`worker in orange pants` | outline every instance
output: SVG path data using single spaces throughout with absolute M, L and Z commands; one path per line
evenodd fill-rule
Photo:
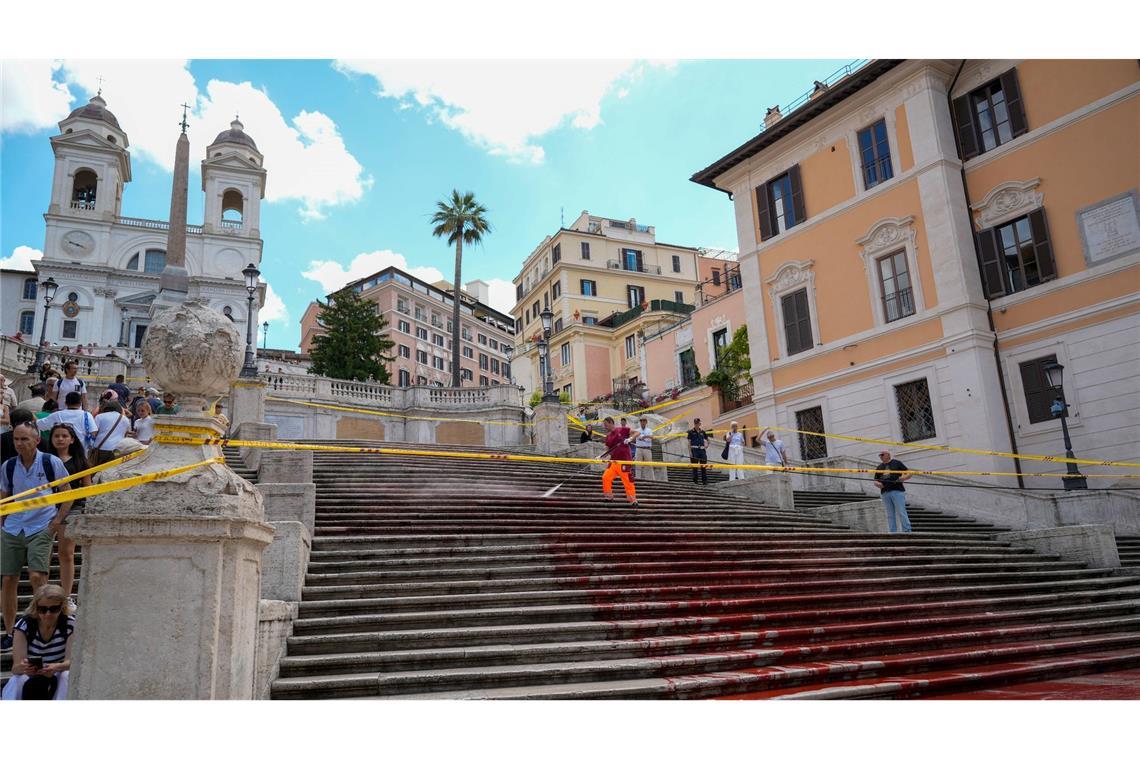
M 627 500 L 631 506 L 638 506 L 636 491 L 629 473 L 631 456 L 630 443 L 636 436 L 629 428 L 616 426 L 612 417 L 608 417 L 602 422 L 607 435 L 604 442 L 611 461 L 603 474 L 602 482 L 605 501 L 613 502 L 612 488 L 614 477 L 620 477 Z

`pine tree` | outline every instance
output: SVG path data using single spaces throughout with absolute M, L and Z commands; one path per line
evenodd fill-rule
M 375 380 L 383 384 L 389 384 L 390 374 L 385 363 L 394 360 L 388 352 L 396 345 L 387 337 L 386 328 L 390 325 L 373 301 L 362 299 L 354 290 L 345 290 L 331 295 L 327 303 L 318 303 L 322 307 L 317 321 L 326 333 L 314 338 L 310 354 L 312 362 L 310 373 L 334 378 L 359 381 Z

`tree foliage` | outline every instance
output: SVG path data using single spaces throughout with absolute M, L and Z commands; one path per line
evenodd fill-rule
M 310 355 L 312 360 L 311 373 L 341 379 L 360 381 L 374 380 L 387 385 L 390 381 L 390 374 L 386 365 L 394 359 L 389 353 L 395 344 L 387 335 L 386 329 L 389 325 L 375 302 L 361 298 L 354 290 L 346 289 L 330 296 L 327 303 L 321 303 L 318 323 L 326 332 L 315 337 Z
M 705 383 L 726 393 L 732 393 L 742 381 L 746 380 L 751 368 L 747 330 L 747 326 L 742 326 L 734 332 L 732 340 L 719 352 L 719 366 L 708 373 L 705 377 Z

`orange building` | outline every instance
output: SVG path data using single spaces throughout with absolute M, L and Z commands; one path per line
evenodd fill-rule
M 1046 383 L 1043 368 L 1052 359 L 1063 365 L 1073 446 L 1080 457 L 1140 458 L 1140 158 L 1140 69 L 1135 61 L 874 60 L 848 66 L 783 111 L 771 108 L 761 133 L 694 175 L 693 181 L 725 192 L 733 202 L 752 366 L 753 401 L 760 424 L 974 449 L 1057 455 L 1061 446 L 1060 422 L 1049 410 L 1056 394 Z M 907 463 L 925 468 L 1010 470 L 1011 460 L 907 449 Z M 840 454 L 869 456 L 869 445 L 784 434 L 791 453 L 805 460 Z M 1057 466 L 1024 462 L 1024 470 L 1057 470 Z

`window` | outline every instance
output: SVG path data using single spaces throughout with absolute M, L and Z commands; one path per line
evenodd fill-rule
M 445 339 L 442 335 L 434 334 L 433 333 L 432 338 L 433 343 L 437 346 L 442 347 L 445 345 Z
M 712 285 L 719 286 L 721 283 L 721 273 L 720 269 L 715 268 L 711 270 Z
M 34 331 L 35 315 L 34 311 L 29 310 L 20 312 L 18 330 L 25 335 L 31 335 Z
M 554 321 L 552 329 L 554 333 L 560 332 L 563 328 L 563 318 L 560 317 Z
M 869 189 L 893 176 L 889 145 L 885 120 L 880 120 L 873 125 L 857 133 L 859 152 L 865 189 Z
M 410 322 L 403 320 L 399 320 L 398 327 L 399 330 L 409 335 L 411 331 Z
M 516 301 L 521 301 L 523 297 L 523 291 L 524 287 L 521 283 L 516 286 Z
M 410 347 L 406 345 L 398 345 L 398 355 L 403 358 L 410 358 Z
M 473 380 L 473 374 L 472 370 L 465 368 L 461 368 L 460 374 L 462 380 Z
M 416 353 L 416 359 L 417 363 L 426 365 L 428 362 L 428 355 L 426 351 L 417 348 Z
M 725 328 L 714 332 L 713 337 L 714 360 L 717 368 L 719 368 L 722 354 L 728 348 L 728 330 Z
M 509 380 L 511 375 L 510 370 L 510 363 L 504 360 L 501 365 L 501 373 L 503 377 Z
M 75 320 L 65 320 L 62 324 L 62 333 L 61 337 L 65 339 L 75 339 L 77 335 L 77 328 L 78 322 Z
M 417 375 L 416 380 L 416 385 L 426 386 L 428 383 L 426 376 L 421 375 Z
M 675 303 L 680 304 L 684 304 L 684 295 L 683 291 L 675 291 L 674 295 L 674 299 Z
M 1055 278 L 1056 268 L 1043 209 L 1037 209 L 1027 215 L 995 228 L 981 231 L 978 235 L 978 247 L 980 253 L 983 287 L 988 299 L 1021 291 Z
M 562 387 L 562 393 L 566 394 L 569 399 L 573 400 L 572 388 L 572 384 L 568 384 Z
M 539 317 L 540 311 L 540 303 L 537 301 L 535 301 L 532 306 L 532 316 L 536 318 Z
M 799 167 L 795 164 L 784 174 L 757 188 L 757 206 L 761 240 L 766 240 L 803 222 L 806 218 Z
M 462 339 L 470 342 L 472 340 L 471 333 L 468 327 L 462 327 L 461 331 L 461 335 Z
M 581 244 L 581 258 L 584 260 L 590 260 L 590 246 L 589 242 L 582 241 Z
M 781 303 L 786 341 L 787 355 L 791 356 L 797 353 L 811 349 L 813 345 L 813 340 L 806 287 L 781 297 Z
M 417 339 L 422 340 L 428 340 L 429 335 L 427 329 L 422 327 L 416 326 L 416 335 Z
M 1044 369 L 1046 365 L 1056 362 L 1056 354 L 1040 358 L 1019 364 L 1023 388 L 1030 423 L 1036 423 L 1054 419 L 1051 407 L 1053 402 L 1057 395 L 1048 382 Z
M 481 345 L 487 345 L 487 336 L 483 334 L 478 334 L 478 343 Z
M 432 366 L 436 369 L 441 370 L 445 370 L 445 360 L 441 357 L 436 357 L 432 356 Z
M 414 309 L 414 315 L 416 320 L 421 321 L 426 321 L 426 317 L 424 309 L 419 305 L 417 304 Z
M 914 299 L 909 277 L 905 251 L 899 251 L 877 260 L 878 271 L 881 287 L 881 295 L 884 311 L 884 321 L 890 322 L 915 314 Z
M 963 159 L 968 159 L 993 149 L 1027 132 L 1028 127 L 1015 68 L 1011 69 L 992 81 L 953 101 L 953 116 Z
M 474 358 L 474 353 L 473 349 L 469 346 L 462 346 L 462 353 L 463 357 L 471 359 Z
M 487 376 L 481 375 L 479 378 L 479 385 L 483 387 L 489 386 L 489 380 Z
M 398 383 L 399 387 L 408 387 L 410 384 L 410 374 L 408 370 L 404 369 L 400 369 L 398 373 Z
M 164 250 L 145 250 L 144 267 L 143 271 L 149 273 L 161 273 L 165 267 L 165 260 L 166 254 Z
M 728 290 L 732 291 L 741 288 L 741 282 L 739 270 L 739 267 L 731 269 L 726 269 Z
M 598 320 L 596 316 L 583 316 L 582 321 L 583 325 L 596 325 Z
M 38 284 L 36 278 L 28 278 L 24 280 L 22 298 L 25 300 L 36 300 L 38 289 Z
M 645 299 L 644 288 L 639 286 L 627 286 L 627 301 L 629 308 L 634 308 L 640 305 Z
M 491 362 L 491 372 L 494 374 L 500 374 L 500 362 L 497 358 L 492 358 L 490 364 Z
M 675 273 L 679 273 L 682 271 L 681 264 L 681 259 L 679 255 L 672 255 L 672 271 Z
M 489 369 L 489 355 L 480 352 L 479 357 L 479 368 L 485 371 Z
M 543 306 L 544 310 L 549 308 L 550 304 L 550 293 L 543 293 Z
M 410 314 L 410 308 L 407 300 L 403 298 L 399 298 L 397 302 L 397 311 L 404 314 Z
M 555 244 L 552 249 L 552 263 L 557 263 L 561 260 L 561 255 L 560 244 Z
M 699 371 L 696 365 L 694 350 L 690 347 L 680 352 L 679 357 L 681 382 L 685 387 L 696 383 L 699 377 Z
M 499 350 L 500 346 L 498 342 L 494 339 L 490 339 L 489 344 L 490 348 L 494 350 Z
M 826 438 L 806 433 L 825 433 L 821 406 L 795 412 L 796 428 L 800 431 L 805 431 L 797 434 L 801 459 L 808 460 L 821 459 L 828 457 L 826 442 Z
M 557 300 L 561 295 L 561 287 L 560 282 L 556 282 L 552 284 L 551 291 L 551 296 L 552 300 Z
M 73 194 L 71 204 L 71 208 L 90 210 L 95 208 L 98 181 L 95 173 L 88 169 L 83 169 L 75 173 L 73 184 Z
M 904 442 L 911 442 L 935 437 L 936 433 L 933 411 L 930 398 L 927 380 L 923 378 L 918 380 L 895 386 L 895 390 L 898 418 Z
M 643 267 L 643 259 L 641 251 L 633 249 L 622 249 L 621 253 L 622 259 L 622 266 L 623 270 L 641 272 L 645 271 Z
M 516 334 L 522 331 L 524 325 L 523 320 L 520 318 L 515 320 L 515 330 Z
M 561 345 L 560 349 L 562 366 L 569 366 L 571 358 L 571 352 L 570 343 L 566 342 Z
M 581 295 L 588 296 L 597 296 L 597 285 L 595 281 L 582 279 L 584 280 L 580 280 L 581 291 Z
M 625 338 L 625 350 L 627 359 L 634 358 L 637 354 L 636 339 L 636 335 L 630 335 Z

